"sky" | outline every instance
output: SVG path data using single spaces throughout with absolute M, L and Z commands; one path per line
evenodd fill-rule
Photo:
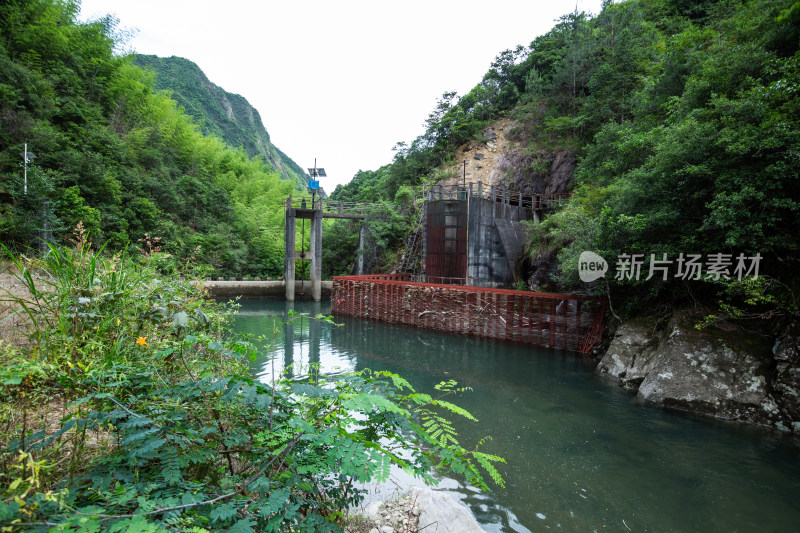
M 319 182 L 330 193 L 337 184 L 348 182 L 359 170 L 375 170 L 392 161 L 396 142 L 410 142 L 425 131 L 423 123 L 444 91 L 455 91 L 462 96 L 481 81 L 496 56 L 504 50 L 527 45 L 537 36 L 547 32 L 559 17 L 576 9 L 597 14 L 602 0 L 483 0 L 405 0 L 398 2 L 347 0 L 226 0 L 82 0 L 81 20 L 87 20 L 110 14 L 119 18 L 119 29 L 130 35 L 125 50 L 164 57 L 177 56 L 196 62 L 212 82 L 229 92 L 243 95 L 258 111 L 273 143 L 303 168 L 323 167 L 328 175 Z

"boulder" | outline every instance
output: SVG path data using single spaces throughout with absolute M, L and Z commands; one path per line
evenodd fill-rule
M 790 420 L 791 428 L 794 432 L 800 433 L 800 324 L 795 323 L 789 327 L 779 339 L 774 348 L 774 355 L 776 371 L 773 388 L 782 412 L 786 418 Z
M 770 340 L 760 335 L 735 328 L 724 330 L 717 328 L 695 329 L 694 321 L 677 312 L 667 323 L 667 327 L 659 331 L 655 319 L 641 318 L 625 323 L 617 331 L 606 353 L 596 368 L 600 374 L 617 379 L 620 385 L 637 392 L 637 398 L 644 402 L 721 419 L 768 426 L 787 431 L 800 432 L 800 336 L 800 327 L 786 333 L 773 352 Z
M 434 491 L 428 487 L 417 489 L 415 496 L 420 509 L 419 522 L 419 530 L 432 531 L 439 533 L 484 533 L 469 509 L 461 505 L 450 496 L 442 492 Z
M 603 375 L 617 379 L 620 385 L 631 390 L 636 390 L 647 375 L 653 363 L 653 355 L 658 344 L 657 339 L 654 335 L 657 325 L 655 319 L 643 318 L 638 318 L 619 326 L 607 351 L 598 365 L 597 371 Z
M 659 343 L 647 373 L 638 390 L 638 397 L 644 402 L 719 418 L 763 425 L 776 425 L 784 420 L 771 393 L 769 381 L 771 357 L 769 344 L 759 336 L 739 331 L 727 332 L 716 329 L 696 330 L 688 320 L 672 319 L 667 335 Z

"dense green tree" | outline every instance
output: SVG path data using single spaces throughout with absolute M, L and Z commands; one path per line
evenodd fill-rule
M 205 136 L 168 94 L 154 88 L 154 75 L 132 65 L 132 58 L 115 55 L 116 35 L 115 20 L 109 17 L 89 23 L 77 22 L 78 1 L 32 0 L 4 2 L 0 9 L 0 143 L 7 148 L 0 155 L 0 241 L 15 246 L 36 246 L 41 239 L 63 239 L 79 221 L 97 245 L 107 242 L 111 250 L 137 244 L 146 235 L 159 237 L 164 249 L 178 258 L 192 257 L 212 267 L 219 275 L 279 275 L 282 262 L 281 200 L 292 191 L 292 183 L 284 181 L 259 158 L 253 159 L 215 137 Z M 29 168 L 30 186 L 27 196 L 20 191 L 22 169 L 19 155 L 25 143 L 37 157 Z

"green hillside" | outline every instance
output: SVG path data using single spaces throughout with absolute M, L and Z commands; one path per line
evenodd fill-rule
M 53 0 L 0 3 L 0 147 L 0 243 L 21 250 L 44 247 L 45 242 L 66 242 L 80 222 L 97 246 L 105 244 L 109 251 L 134 250 L 155 239 L 177 265 L 191 258 L 214 275 L 240 275 L 279 276 L 282 270 L 282 199 L 293 191 L 293 183 L 282 180 L 267 162 L 226 145 L 218 136 L 207 136 L 166 92 L 159 91 L 154 82 L 155 75 L 134 65 L 132 58 L 114 55 L 115 20 L 109 18 L 83 24 L 77 21 L 78 3 Z M 26 144 L 35 157 L 25 169 L 21 155 Z
M 210 135 L 216 135 L 232 147 L 242 147 L 250 157 L 263 157 L 274 168 L 278 170 L 282 178 L 293 181 L 299 189 L 304 189 L 308 179 L 302 168 L 272 144 L 268 133 L 257 110 L 242 96 L 230 93 L 211 82 L 197 65 L 187 59 L 177 57 L 161 58 L 154 55 L 137 55 L 133 57 L 136 65 L 155 72 L 154 88 L 168 91 L 189 116 L 193 117 L 203 133 Z

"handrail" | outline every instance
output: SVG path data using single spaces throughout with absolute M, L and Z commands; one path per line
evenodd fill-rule
M 468 198 L 480 198 L 502 203 L 509 205 L 538 210 L 556 208 L 567 202 L 573 193 L 525 193 L 501 186 L 492 186 L 485 187 L 481 181 L 475 183 L 471 182 L 465 185 L 444 185 L 422 186 L 418 190 L 417 198 L 425 200 L 463 200 Z
M 442 285 L 443 286 L 454 287 L 469 292 L 480 292 L 511 295 L 520 295 L 555 300 L 569 300 L 605 302 L 603 297 L 575 294 L 538 292 L 534 291 L 521 291 L 510 289 L 503 289 L 487 287 L 469 286 L 461 284 L 447 284 L 431 282 L 426 282 L 410 281 L 411 274 L 405 273 L 398 274 L 379 274 L 361 275 L 333 276 L 332 281 L 370 282 L 379 281 L 389 283 L 401 281 L 412 285 L 429 287 Z M 466 278 L 439 278 L 437 279 L 462 280 Z
M 343 214 L 355 214 L 362 215 L 388 212 L 391 208 L 384 204 L 340 201 L 328 199 L 316 199 L 312 202 L 308 197 L 296 197 L 290 196 L 285 199 L 285 207 L 304 210 L 318 210 L 324 213 Z

